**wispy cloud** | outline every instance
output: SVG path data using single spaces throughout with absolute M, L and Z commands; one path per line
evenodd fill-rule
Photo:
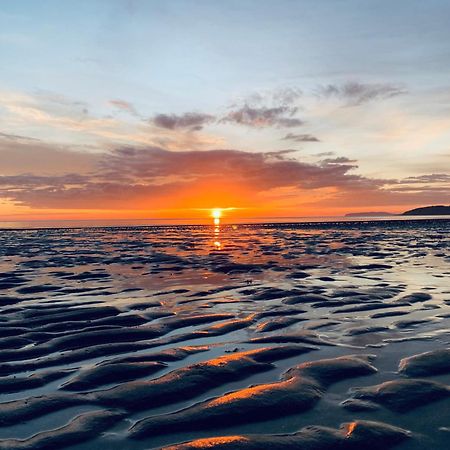
M 363 83 L 355 81 L 350 81 L 343 84 L 329 84 L 324 86 L 320 86 L 317 90 L 317 96 L 324 98 L 330 98 L 334 97 L 344 101 L 345 105 L 352 106 L 360 105 L 367 102 L 389 98 L 404 94 L 407 92 L 403 86 L 386 83 Z
M 232 123 L 257 128 L 271 127 L 284 128 L 297 127 L 303 125 L 304 122 L 293 116 L 297 113 L 297 108 L 284 106 L 272 107 L 260 107 L 258 108 L 245 105 L 240 108 L 229 112 L 226 116 L 221 119 L 221 122 L 228 123 Z
M 320 161 L 321 164 L 323 165 L 340 164 L 338 165 L 347 164 L 354 164 L 358 162 L 356 160 L 345 157 L 337 157 L 335 158 L 327 158 Z M 358 166 L 354 166 L 352 167 L 356 167 Z
M 137 116 L 132 113 L 136 110 L 131 103 L 121 100 L 112 100 L 110 104 L 121 111 L 127 112 L 129 117 L 96 116 L 84 102 L 75 101 L 56 94 L 42 93 L 33 95 L 10 92 L 1 92 L 2 102 L 0 106 L 0 117 L 5 128 L 2 132 L 10 136 L 24 136 L 24 133 L 16 133 L 15 130 L 38 130 L 38 137 L 46 136 L 65 142 L 74 142 L 95 145 L 113 146 L 126 145 L 160 146 L 172 149 L 195 148 L 204 148 L 223 144 L 223 138 L 203 133 L 193 133 L 209 120 L 213 120 L 212 116 L 193 113 L 177 116 L 158 115 L 156 122 L 145 120 L 136 112 Z
M 446 183 L 450 183 L 450 173 L 435 173 L 431 174 L 415 176 L 408 177 L 402 180 L 403 183 L 410 184 L 425 184 Z
M 0 132 L 0 138 L 9 139 L 7 140 L 16 141 L 39 141 L 39 139 L 31 137 L 18 135 L 14 134 Z
M 127 101 L 119 99 L 111 99 L 113 100 L 109 100 L 109 104 L 113 106 L 115 108 L 121 111 L 127 112 L 133 116 L 140 117 L 140 116 L 137 111 L 133 104 Z
M 238 100 L 232 104 L 228 113 L 220 119 L 220 123 L 230 123 L 255 128 L 266 128 L 270 127 L 281 128 L 286 128 L 297 127 L 303 125 L 304 121 L 296 117 L 298 110 L 297 101 L 303 95 L 300 89 L 292 87 L 286 87 L 268 91 L 256 91 Z
M 300 134 L 288 133 L 281 139 L 283 140 L 287 140 L 300 143 L 305 142 L 320 142 L 320 140 L 316 137 L 310 134 Z

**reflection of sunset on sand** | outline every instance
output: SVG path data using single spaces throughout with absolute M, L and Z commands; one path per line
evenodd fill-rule
M 295 439 L 301 449 L 309 433 L 279 436 L 312 424 L 329 427 L 316 436 L 322 450 L 328 436 L 336 437 L 340 449 L 347 439 L 363 439 L 369 448 L 401 439 L 410 435 L 397 427 L 405 404 L 408 408 L 408 428 L 434 443 L 424 448 L 442 448 L 443 436 L 429 433 L 429 426 L 446 427 L 449 388 L 444 384 L 450 355 L 441 340 L 448 329 L 447 280 L 442 274 L 446 260 L 448 221 L 363 222 L 226 225 L 212 221 L 225 218 L 209 211 L 208 225 L 4 231 L 0 236 L 0 253 L 3 269 L 0 286 L 10 295 L 0 295 L 2 361 L 0 393 L 8 393 L 8 403 L 0 401 L 0 447 L 17 448 L 7 441 L 18 422 L 47 425 L 27 440 L 27 448 L 42 448 L 43 439 L 77 438 L 80 427 L 94 427 L 85 449 L 159 448 L 190 439 L 207 438 L 176 449 L 229 446 L 238 450 L 247 438 L 221 441 L 219 435 L 241 433 L 243 424 L 249 427 L 251 448 L 261 450 L 281 449 L 283 440 Z M 70 415 L 69 428 L 61 428 L 60 416 L 75 406 L 86 409 L 79 418 Z M 353 408 L 366 406 L 369 422 L 356 422 Z M 436 372 L 443 376 L 439 382 L 415 379 Z M 414 412 L 417 407 L 436 412 L 429 420 Z M 123 430 L 122 434 L 104 433 L 117 422 Z M 328 393 L 329 385 L 348 379 L 342 388 L 340 382 Z M 350 378 L 366 375 L 364 383 Z M 432 351 L 431 357 L 419 354 Z

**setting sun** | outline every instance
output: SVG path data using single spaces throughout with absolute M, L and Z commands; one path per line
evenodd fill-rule
M 222 209 L 216 208 L 211 210 L 211 216 L 215 219 L 220 219 L 222 215 Z

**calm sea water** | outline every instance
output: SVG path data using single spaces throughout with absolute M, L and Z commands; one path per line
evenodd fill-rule
M 126 227 L 176 225 L 208 225 L 213 224 L 212 218 L 200 218 L 195 219 L 134 219 L 112 220 L 57 220 L 43 221 L 39 220 L 33 221 L 0 221 L 0 229 L 28 229 L 51 228 L 80 228 L 103 227 Z M 302 223 L 306 224 L 311 223 L 356 222 L 387 221 L 435 220 L 450 220 L 450 216 L 391 216 L 369 217 L 323 216 L 316 216 L 312 217 L 294 217 L 246 218 L 244 219 L 223 217 L 220 221 L 220 225 L 247 224 L 292 223 Z

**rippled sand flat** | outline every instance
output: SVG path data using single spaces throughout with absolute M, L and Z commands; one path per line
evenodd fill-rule
M 177 449 L 209 448 L 214 449 L 388 449 L 447 449 L 450 435 L 450 284 L 449 220 L 400 221 L 394 222 L 283 224 L 20 230 L 0 230 L 0 449 L 107 449 L 114 450 L 166 448 Z

